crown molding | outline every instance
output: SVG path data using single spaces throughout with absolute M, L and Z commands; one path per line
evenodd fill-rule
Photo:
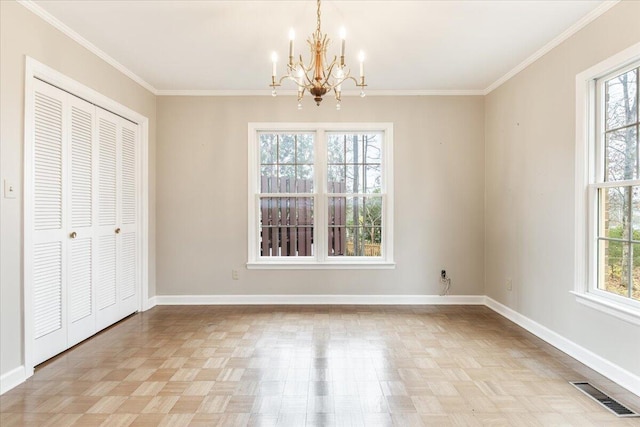
M 482 94 L 487 95 L 543 56 L 566 40 L 620 2 L 622 0 L 607 0 L 587 14 L 578 21 L 526 59 L 493 83 L 484 90 Z
M 158 95 L 158 90 L 150 84 L 103 51 L 45 10 L 31 0 L 17 0 L 18 3 L 63 33 L 122 73 L 154 95 Z
M 244 96 L 272 96 L 272 90 L 199 90 L 158 90 L 155 95 L 162 96 L 200 96 L 223 97 L 227 96 L 231 97 Z M 485 94 L 483 90 L 373 90 L 365 92 L 367 97 L 376 96 L 481 96 Z M 281 90 L 277 92 L 278 96 L 297 96 L 297 91 L 293 90 Z M 360 91 L 343 91 L 341 96 L 360 96 Z
M 157 96 L 200 96 L 223 97 L 261 96 L 272 96 L 271 90 L 219 90 L 197 89 L 169 89 L 171 90 L 162 89 L 157 91 Z M 284 91 L 278 91 L 278 96 L 292 96 L 296 94 L 295 91 Z
M 455 90 L 450 90 L 374 90 L 365 92 L 367 96 L 480 96 L 484 95 L 484 91 L 480 89 L 462 90 Z M 359 96 L 360 92 L 352 91 L 354 92 L 342 92 L 346 95 L 351 96 Z

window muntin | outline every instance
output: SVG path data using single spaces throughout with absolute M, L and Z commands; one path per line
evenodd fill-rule
M 383 136 L 382 132 L 360 133 L 328 132 L 327 137 L 327 163 L 329 192 L 349 193 L 351 194 L 376 193 L 380 194 L 382 190 L 382 176 L 381 172 L 382 162 L 382 140 Z M 332 188 L 331 183 L 344 182 L 344 191 L 336 191 L 336 188 Z
M 361 197 L 344 195 L 339 197 L 329 197 L 329 210 L 331 221 L 329 225 L 329 234 L 330 238 L 328 256 L 382 257 L 382 222 L 383 200 L 382 196 L 365 196 Z M 341 213 L 342 219 L 338 219 Z
M 597 279 L 592 285 L 592 291 L 601 291 L 603 295 L 623 298 L 632 301 L 640 301 L 640 184 L 639 137 L 640 133 L 639 112 L 639 90 L 638 79 L 640 72 L 639 63 L 635 65 L 597 80 L 599 122 L 595 124 L 598 131 L 599 150 L 603 155 L 594 157 L 602 159 L 597 179 L 594 186 L 597 192 L 597 231 L 596 235 Z
M 391 234 L 392 218 L 392 199 L 387 192 L 391 185 L 392 128 L 390 124 L 335 125 L 315 124 L 249 124 L 250 156 L 249 267 L 291 265 L 304 267 L 323 264 L 329 267 L 354 264 L 379 265 L 383 268 L 393 266 Z
M 327 132 L 327 187 L 329 196 L 329 238 L 328 253 L 330 257 L 344 256 L 367 257 L 381 257 L 382 237 L 383 186 L 382 179 L 382 142 L 383 134 L 379 132 L 362 133 L 348 132 Z
M 312 257 L 314 253 L 313 240 L 314 218 L 314 145 L 315 135 L 311 133 L 286 133 L 260 132 L 258 136 L 259 141 L 260 171 L 260 240 L 259 244 L 261 257 Z
M 274 196 L 260 196 L 260 257 L 276 256 L 293 257 L 312 257 L 314 253 L 313 239 L 314 223 L 314 197 L 272 195 Z
M 313 193 L 314 168 L 314 143 L 315 135 L 311 133 L 287 133 L 259 132 L 260 160 L 261 193 Z

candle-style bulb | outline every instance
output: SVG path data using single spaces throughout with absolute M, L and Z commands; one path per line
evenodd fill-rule
M 277 66 L 278 55 L 274 50 L 271 55 L 272 65 L 272 76 L 274 79 L 274 83 L 275 81 Z
M 340 67 L 344 66 L 345 47 L 346 33 L 346 29 L 343 27 L 341 27 L 340 32 L 341 43 L 340 56 Z
M 294 46 L 295 32 L 292 27 L 289 32 L 289 66 L 293 66 Z

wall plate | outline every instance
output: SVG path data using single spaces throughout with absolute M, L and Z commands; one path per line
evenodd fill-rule
M 15 184 L 6 179 L 4 181 L 4 198 L 11 199 L 15 199 L 16 197 L 16 191 Z

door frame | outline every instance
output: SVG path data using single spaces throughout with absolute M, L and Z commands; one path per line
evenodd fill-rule
M 33 357 L 34 348 L 32 282 L 30 278 L 33 264 L 32 237 L 34 207 L 32 203 L 33 191 L 33 167 L 32 169 L 34 136 L 32 123 L 34 119 L 34 77 L 59 88 L 104 109 L 130 120 L 138 125 L 138 179 L 140 184 L 138 190 L 138 232 L 141 237 L 138 243 L 138 259 L 140 267 L 138 296 L 139 294 L 138 311 L 144 311 L 152 307 L 149 298 L 149 178 L 149 166 L 148 162 L 149 152 L 149 119 L 141 114 L 111 99 L 46 65 L 25 55 L 24 139 L 24 154 L 23 163 L 24 169 L 23 232 L 23 358 L 26 378 L 32 376 L 34 371 Z

